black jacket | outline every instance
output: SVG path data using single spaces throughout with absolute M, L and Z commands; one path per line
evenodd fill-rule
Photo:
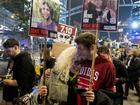
M 135 56 L 133 56 L 133 59 L 132 57 L 129 67 L 128 65 L 128 70 L 129 80 L 132 81 L 138 80 L 140 73 L 140 58 Z
M 116 81 L 116 87 L 117 93 L 120 93 L 118 94 L 123 95 L 123 88 L 122 84 L 123 84 L 127 81 L 128 77 L 128 74 L 125 66 L 121 61 L 117 59 L 113 59 L 113 63 L 116 69 L 116 78 L 120 78 L 118 79 L 120 80 Z
M 12 70 L 13 68 L 13 79 L 17 80 L 18 85 L 18 89 L 20 94 L 19 96 L 22 96 L 26 94 L 31 92 L 34 85 L 35 77 L 35 70 L 33 65 L 32 62 L 30 55 L 31 54 L 25 53 L 21 53 L 17 55 L 14 59 L 14 64 Z

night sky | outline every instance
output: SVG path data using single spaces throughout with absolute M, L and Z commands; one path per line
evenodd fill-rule
M 131 15 L 131 13 L 132 7 L 120 7 L 119 10 L 119 20 L 124 21 L 126 21 Z
M 119 7 L 119 12 L 118 21 L 126 22 L 126 21 L 130 18 L 131 14 L 132 7 Z M 111 35 L 111 39 L 114 40 L 118 40 L 118 39 L 120 35 L 119 33 L 114 33 L 114 32 L 109 35 Z M 100 38 L 105 38 L 106 39 L 108 37 L 108 33 L 106 32 L 101 32 L 100 34 Z

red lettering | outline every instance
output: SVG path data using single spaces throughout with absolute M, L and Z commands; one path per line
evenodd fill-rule
M 42 36 L 43 37 L 48 35 L 48 30 L 45 30 L 31 27 L 30 30 L 30 35 L 37 36 Z
M 46 30 L 41 30 L 40 34 L 43 35 L 48 35 L 48 31 Z
M 74 27 L 68 25 L 60 24 L 58 26 L 58 32 L 70 35 L 74 35 L 75 36 L 77 32 L 77 29 Z
M 35 28 L 31 29 L 31 34 L 39 34 L 39 29 L 33 29 Z
M 82 29 L 91 30 L 95 30 L 100 28 L 100 25 L 94 24 L 83 24 L 82 27 Z
M 91 28 L 91 24 L 83 24 L 83 29 L 90 29 Z

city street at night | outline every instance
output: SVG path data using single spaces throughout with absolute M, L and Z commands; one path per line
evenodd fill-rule
M 0 0 L 0 105 L 140 105 L 140 0 Z

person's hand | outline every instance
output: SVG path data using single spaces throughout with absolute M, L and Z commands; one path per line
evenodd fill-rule
M 75 64 L 77 65 L 73 64 L 70 70 L 72 73 L 75 73 L 81 69 L 81 65 L 79 64 Z
M 17 83 L 17 81 L 16 80 L 12 80 L 6 79 L 4 80 L 3 81 L 4 85 L 14 86 L 18 86 Z
M 4 85 L 8 85 L 12 84 L 13 80 L 12 80 L 7 79 L 3 80 Z
M 94 102 L 95 98 L 95 95 L 93 91 L 87 91 L 83 93 L 83 96 L 85 96 L 87 101 L 90 102 Z
M 42 86 L 39 91 L 39 95 L 42 97 L 46 96 L 48 92 L 48 90 L 46 86 Z
M 79 71 L 81 69 L 81 65 L 79 64 L 75 64 L 77 65 L 73 65 L 73 69 L 77 71 Z

